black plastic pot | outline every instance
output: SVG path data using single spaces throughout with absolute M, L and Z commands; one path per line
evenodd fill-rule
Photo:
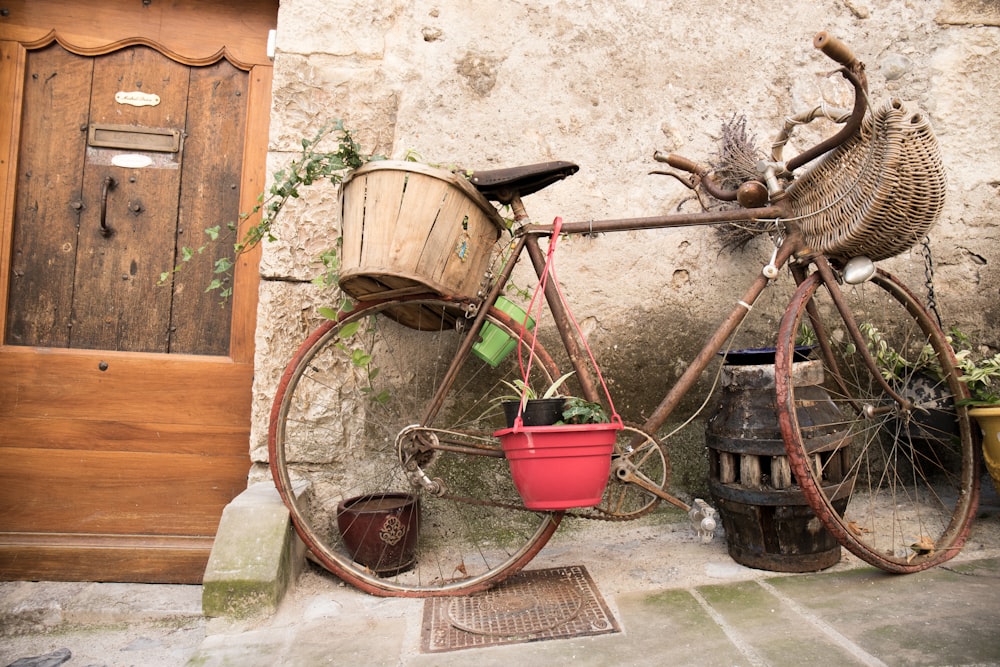
M 772 347 L 766 348 L 748 348 L 718 353 L 725 358 L 724 364 L 737 366 L 750 365 L 762 365 L 773 364 L 775 360 L 776 349 Z M 805 361 L 809 359 L 814 346 L 800 346 L 794 347 L 793 362 Z
M 532 399 L 527 401 L 522 416 L 523 426 L 543 426 L 552 425 L 562 420 L 562 416 L 565 399 L 561 397 L 542 399 Z M 520 401 L 504 401 L 502 404 L 508 428 L 512 428 L 518 414 Z

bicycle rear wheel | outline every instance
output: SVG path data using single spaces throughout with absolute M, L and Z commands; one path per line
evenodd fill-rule
M 562 514 L 526 511 L 512 482 L 508 465 L 493 432 L 505 424 L 497 396 L 512 393 L 501 381 L 521 378 L 516 350 L 494 366 L 469 353 L 441 406 L 429 406 L 465 334 L 464 304 L 428 295 L 364 304 L 319 328 L 303 343 L 285 370 L 273 403 L 269 433 L 269 466 L 297 531 L 318 563 L 351 584 L 374 595 L 417 596 L 464 594 L 484 589 L 515 573 L 541 549 L 557 527 Z M 413 494 L 420 508 L 417 514 L 396 512 L 393 519 L 375 521 L 363 548 L 343 536 L 360 530 L 338 506 L 359 503 L 400 505 L 401 494 Z M 545 386 L 558 376 L 553 363 L 539 343 L 532 373 L 535 386 Z M 517 342 L 522 325 L 492 308 L 486 322 Z M 297 486 L 301 479 L 309 485 L 305 494 Z M 416 541 L 405 550 L 407 535 Z
M 832 299 L 831 290 L 816 273 L 800 284 L 781 322 L 776 363 L 777 405 L 789 463 L 812 509 L 841 544 L 864 561 L 888 571 L 902 573 L 922 570 L 953 558 L 965 542 L 978 501 L 977 434 L 965 408 L 954 403 L 967 395 L 948 340 L 911 292 L 890 274 L 879 271 L 869 282 L 839 287 L 859 332 L 856 341 Z M 822 360 L 824 388 L 831 403 L 817 410 L 816 387 L 796 388 L 791 382 L 795 343 L 818 342 L 815 354 Z M 864 362 L 860 346 L 867 347 L 881 375 L 901 400 L 896 400 Z

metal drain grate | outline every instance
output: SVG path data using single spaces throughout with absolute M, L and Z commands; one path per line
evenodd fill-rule
M 422 629 L 422 653 L 435 653 L 462 649 L 620 632 L 619 627 L 583 565 L 520 572 L 492 590 L 470 596 L 450 598 L 431 598 L 425 601 Z

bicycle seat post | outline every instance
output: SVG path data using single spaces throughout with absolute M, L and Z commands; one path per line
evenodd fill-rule
M 529 221 L 529 218 L 521 198 L 520 193 L 515 192 L 512 196 L 510 204 L 514 218 L 515 225 L 519 225 L 524 224 Z

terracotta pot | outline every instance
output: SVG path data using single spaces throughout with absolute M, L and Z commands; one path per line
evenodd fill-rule
M 382 576 L 390 576 L 409 570 L 415 564 L 415 550 L 419 529 L 419 499 L 414 495 L 406 493 L 388 493 L 384 494 L 367 494 L 344 500 L 338 504 L 337 525 L 346 547 L 352 559 Z

